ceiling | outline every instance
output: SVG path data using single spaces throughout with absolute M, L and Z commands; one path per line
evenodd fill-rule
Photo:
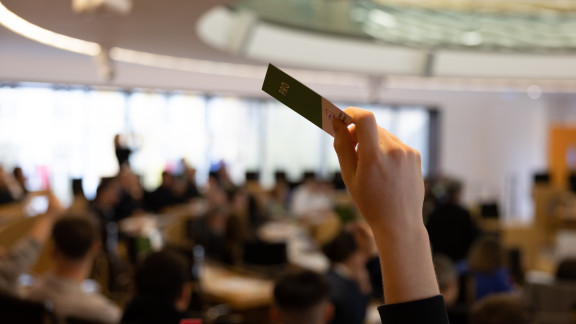
M 126 16 L 79 16 L 73 13 L 70 0 L 1 0 L 2 4 L 17 15 L 34 24 L 55 32 L 65 35 L 102 44 L 111 47 L 117 46 L 130 49 L 166 55 L 229 62 L 251 63 L 250 61 L 212 48 L 198 39 L 196 32 L 196 23 L 201 15 L 210 8 L 235 2 L 232 0 L 195 0 L 191 1 L 175 0 L 136 0 L 131 13 Z
M 494 83 L 494 79 L 511 78 L 524 79 L 521 88 L 535 80 L 547 79 L 551 85 L 566 89 L 574 85 L 576 78 L 576 58 L 572 55 L 539 55 L 519 53 L 480 53 L 473 51 L 439 50 L 429 51 L 375 41 L 369 38 L 361 40 L 332 33 L 322 33 L 277 23 L 230 9 L 226 6 L 237 4 L 235 0 L 162 0 L 135 0 L 132 12 L 126 16 L 78 16 L 72 12 L 70 0 L 0 0 L 0 4 L 28 22 L 59 34 L 99 44 L 110 51 L 112 60 L 127 63 L 185 72 L 261 78 L 264 67 L 269 61 L 286 68 L 300 69 L 299 74 L 310 77 L 311 82 L 325 83 L 329 80 L 339 80 L 332 74 L 305 74 L 311 70 L 333 71 L 355 74 L 341 84 L 358 84 L 354 75 L 366 78 L 361 84 L 370 84 L 373 78 L 386 76 L 387 84 L 404 83 L 403 76 L 435 76 L 439 78 L 420 78 L 422 83 L 442 84 L 442 78 L 452 78 L 450 82 L 465 83 L 466 77 L 476 86 L 484 80 Z M 82 59 L 45 46 L 40 46 L 0 26 L 0 55 L 7 54 L 5 61 L 33 55 L 37 58 L 60 57 L 59 62 Z M 14 67 L 8 77 L 0 72 L 0 78 L 30 79 L 33 70 L 19 76 Z M 132 60 L 131 53 L 120 55 L 115 49 L 137 51 L 138 59 Z M 437 0 L 432 2 L 436 7 L 455 2 L 451 0 Z M 419 6 L 420 0 L 389 0 Z M 74 82 L 63 77 L 59 79 L 55 76 L 54 82 Z M 50 81 L 48 68 L 44 77 L 39 79 Z M 555 0 L 549 3 L 559 4 L 564 0 Z M 413 87 L 415 78 L 409 80 Z M 138 79 L 134 77 L 125 82 Z

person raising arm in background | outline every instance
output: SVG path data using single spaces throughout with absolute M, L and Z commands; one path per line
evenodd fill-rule
M 36 216 L 36 220 L 27 234 L 9 249 L 0 248 L 0 294 L 4 294 L 17 296 L 21 295 L 20 285 L 18 278 L 29 270 L 37 260 L 46 242 L 50 236 L 53 224 L 63 212 L 63 208 L 59 201 L 51 191 L 47 196 L 49 204 L 48 210 L 42 215 Z
M 449 323 L 443 299 L 439 292 L 434 270 L 428 235 L 423 222 L 422 211 L 424 196 L 424 185 L 421 169 L 421 161 L 419 153 L 406 145 L 385 129 L 378 127 L 373 113 L 358 108 L 350 107 L 344 111 L 352 117 L 354 125 L 348 127 L 337 118 L 332 121 L 335 133 L 334 147 L 338 157 L 343 179 L 354 202 L 372 230 L 379 252 L 382 271 L 385 304 L 378 309 L 383 323 L 395 323 L 444 324 Z

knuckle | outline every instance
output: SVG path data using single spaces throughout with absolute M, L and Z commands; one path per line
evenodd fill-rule
M 408 151 L 410 155 L 410 156 L 414 158 L 419 159 L 421 158 L 421 155 L 419 151 L 415 149 L 411 148 L 410 147 Z
M 364 121 L 371 122 L 371 121 L 375 121 L 375 115 L 370 111 L 362 111 L 364 112 L 360 115 L 360 119 Z
M 399 146 L 392 146 L 388 151 L 388 155 L 392 157 L 392 158 L 399 159 L 403 158 L 406 154 L 405 149 Z

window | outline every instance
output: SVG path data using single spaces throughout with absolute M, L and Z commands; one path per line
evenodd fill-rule
M 183 93 L 147 91 L 122 92 L 67 88 L 55 89 L 48 86 L 34 85 L 19 87 L 0 87 L 0 162 L 7 166 L 8 170 L 17 165 L 21 166 L 28 177 L 30 189 L 40 189 L 49 181 L 57 194 L 67 202 L 70 197 L 71 178 L 83 178 L 85 191 L 89 198 L 93 197 L 100 178 L 114 176 L 118 170 L 113 144 L 114 136 L 120 133 L 123 142 L 133 149 L 131 163 L 136 172 L 142 175 L 145 188 L 152 190 L 160 183 L 162 170 L 176 168 L 180 159 L 184 158 L 198 169 L 198 183 L 204 183 L 212 165 L 224 161 L 228 166 L 232 179 L 241 184 L 247 170 L 260 170 L 262 182 L 266 185 L 272 184 L 274 171 L 283 169 L 292 180 L 298 180 L 305 170 L 313 170 L 326 176 L 338 170 L 338 160 L 332 146 L 332 138 L 297 114 L 276 101 L 248 99 L 226 96 L 205 96 Z M 374 113 L 379 124 L 396 134 L 400 139 L 421 152 L 424 175 L 428 171 L 430 112 L 424 107 L 382 106 L 367 106 Z

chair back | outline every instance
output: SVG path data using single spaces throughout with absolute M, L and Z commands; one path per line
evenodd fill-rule
M 547 284 L 536 283 L 530 284 L 527 288 L 527 295 L 534 309 L 535 318 L 535 322 L 541 324 L 569 324 L 573 323 L 571 317 L 575 310 L 576 304 L 576 283 L 568 282 L 555 282 L 557 283 Z
M 243 262 L 248 265 L 267 266 L 284 266 L 287 262 L 287 246 L 285 242 L 277 243 L 269 243 L 258 241 L 254 242 L 248 242 L 244 244 Z

